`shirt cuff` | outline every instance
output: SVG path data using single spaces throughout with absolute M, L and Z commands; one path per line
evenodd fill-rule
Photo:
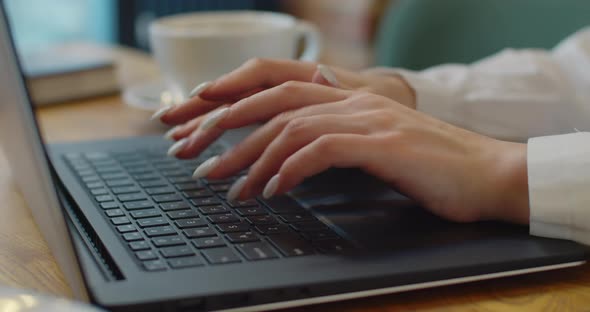
M 530 235 L 572 240 L 590 245 L 590 133 L 585 132 L 571 134 L 533 138 L 529 140 L 527 160 L 530 209 Z
M 446 88 L 438 83 L 434 79 L 430 79 L 427 72 L 417 72 L 398 68 L 376 67 L 364 71 L 363 73 L 383 75 L 394 75 L 402 77 L 414 90 L 416 98 L 416 110 L 421 111 L 429 115 L 445 120 L 452 118 L 453 104 L 457 102 L 454 98 L 452 93 Z

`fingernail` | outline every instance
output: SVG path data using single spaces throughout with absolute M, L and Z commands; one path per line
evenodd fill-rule
M 240 194 L 246 182 L 247 178 L 247 176 L 242 176 L 244 177 L 239 178 L 230 188 L 227 194 L 227 201 L 231 202 L 236 200 Z
M 332 86 L 337 87 L 341 86 L 340 85 L 340 84 L 334 73 L 330 68 L 325 65 L 321 64 L 320 63 L 317 67 L 318 70 L 325 80 L 329 82 Z
M 168 156 L 174 156 L 180 152 L 186 145 L 188 143 L 188 139 L 187 138 L 183 138 L 172 145 L 167 152 Z
M 210 86 L 212 85 L 212 82 L 210 81 L 206 81 L 208 82 L 204 82 L 198 85 L 189 93 L 189 97 L 191 98 L 197 96 Z
M 201 130 L 207 130 L 216 126 L 222 118 L 223 119 L 229 112 L 229 108 L 227 107 L 211 113 L 201 124 L 199 128 Z
M 174 135 L 176 132 L 180 127 L 181 126 L 176 126 L 172 128 L 165 133 L 164 136 L 165 139 L 172 140 Z
M 150 118 L 150 120 L 154 120 L 159 119 L 174 107 L 171 105 L 169 105 L 161 108 L 153 114 Z
M 216 168 L 220 161 L 220 157 L 219 156 L 215 156 L 210 158 L 197 167 L 194 172 L 192 176 L 192 177 L 196 179 L 205 177 L 206 176 L 215 168 Z
M 264 189 L 262 194 L 265 199 L 268 199 L 274 195 L 277 190 L 279 183 L 280 175 L 278 174 L 272 177 L 266 185 Z

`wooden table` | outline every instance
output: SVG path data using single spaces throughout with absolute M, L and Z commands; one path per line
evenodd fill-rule
M 387 311 L 410 310 L 447 311 L 537 311 L 541 310 L 556 311 L 590 311 L 590 266 L 586 265 L 582 267 L 552 272 L 547 272 L 524 276 L 431 289 L 311 307 L 308 311 Z M 0 210 L 2 214 L 0 221 L 0 282 L 13 286 L 37 290 L 62 296 L 70 296 L 71 292 L 65 283 L 62 275 L 31 217 L 22 197 L 11 179 L 10 169 L 4 156 L 0 153 Z M 162 133 L 165 129 L 161 124 L 148 121 L 149 113 L 131 108 L 122 103 L 119 97 L 114 96 L 39 109 L 39 115 L 45 137 L 50 141 L 67 141 L 97 138 L 107 138 Z

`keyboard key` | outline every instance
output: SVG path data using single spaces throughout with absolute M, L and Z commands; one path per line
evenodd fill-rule
M 279 257 L 269 244 L 264 242 L 257 242 L 253 243 L 248 243 L 235 245 L 238 249 L 247 259 L 251 261 L 271 259 Z
M 129 246 L 132 251 L 149 250 L 150 248 L 149 244 L 145 241 L 137 241 L 129 243 Z
M 143 238 L 140 233 L 136 232 L 130 232 L 132 233 L 127 233 L 123 234 L 123 236 L 124 240 L 130 242 L 130 241 L 134 241 L 143 240 Z
M 163 236 L 168 235 L 177 234 L 176 230 L 171 226 L 159 226 L 161 227 L 157 227 L 147 228 L 145 231 L 146 235 L 149 237 Z
M 289 234 L 280 234 L 276 235 L 269 235 L 268 238 L 271 243 L 284 255 L 289 257 L 292 256 L 300 256 L 312 254 L 314 253 L 313 247 L 306 242 L 297 235 Z
M 152 243 L 157 247 L 162 247 L 173 246 L 182 245 L 186 244 L 184 240 L 179 236 L 175 235 L 176 236 L 168 236 L 160 237 L 152 239 Z
M 191 248 L 191 247 L 187 245 L 186 245 L 181 246 L 167 247 L 160 249 L 160 253 L 165 257 L 167 258 L 182 257 L 195 255 L 195 254 Z
M 155 202 L 160 203 L 169 202 L 173 202 L 182 200 L 182 197 L 178 194 L 169 194 L 165 195 L 157 195 L 152 197 Z
M 136 186 L 127 186 L 125 187 L 116 187 L 112 189 L 113 193 L 117 195 L 131 193 L 139 192 L 141 190 Z
M 181 201 L 176 201 L 178 202 L 174 202 L 164 203 L 160 205 L 161 209 L 165 211 L 177 210 L 188 209 L 191 207 L 188 203 Z
M 241 262 L 240 258 L 236 254 L 231 248 L 223 247 L 225 248 L 220 248 L 204 249 L 203 253 L 208 261 L 212 264 L 225 264 L 232 263 Z
M 233 184 L 233 182 L 237 179 L 234 177 L 230 177 L 232 178 L 222 179 L 206 179 L 205 181 L 209 184 L 213 185 L 222 184 Z
M 231 211 L 230 209 L 222 205 L 215 205 L 213 206 L 205 206 L 199 207 L 199 211 L 204 214 L 206 215 L 217 214 L 223 214 Z
M 123 216 L 126 214 L 120 209 L 112 209 L 110 210 L 106 210 L 105 213 L 108 217 L 118 217 Z
M 215 231 L 212 228 L 208 227 L 203 227 L 199 228 L 194 228 L 186 229 L 183 231 L 185 235 L 189 238 L 198 238 L 215 236 L 217 235 Z
M 170 259 L 168 262 L 171 268 L 176 269 L 192 267 L 200 266 L 204 265 L 203 261 L 198 257 L 184 257 L 182 258 L 178 258 Z
M 141 219 L 137 221 L 138 225 L 143 228 L 148 227 L 159 226 L 164 225 L 168 225 L 168 222 L 166 218 L 162 217 L 154 217 L 156 218 L 151 218 Z
M 197 182 L 192 182 L 188 183 L 179 183 L 175 184 L 176 188 L 181 191 L 189 191 L 204 190 L 205 188 L 201 183 Z
M 258 225 L 262 225 L 277 224 L 278 222 L 275 217 L 274 217 L 270 215 L 264 215 L 262 216 L 251 216 L 247 218 L 247 221 L 251 223 L 252 224 Z
M 200 190 L 195 190 L 187 191 L 183 192 L 183 195 L 188 198 L 197 198 L 210 197 L 215 195 L 210 191 L 206 189 L 202 189 Z
M 113 180 L 122 179 L 126 179 L 129 177 L 124 173 L 119 172 L 117 173 L 102 174 L 101 177 L 106 180 Z
M 153 217 L 159 216 L 161 215 L 159 211 L 155 209 L 147 209 L 145 210 L 132 211 L 131 213 L 131 216 L 135 219 L 139 219 Z
M 162 175 L 166 177 L 184 176 L 191 171 L 180 169 L 178 170 L 163 170 L 161 171 Z
M 226 214 L 222 215 L 212 215 L 208 217 L 209 221 L 213 223 L 214 224 L 231 223 L 235 223 L 240 221 L 240 219 L 234 215 L 232 214 Z
M 106 210 L 107 209 L 111 209 L 120 208 L 119 203 L 115 202 L 105 202 L 100 204 L 101 208 Z
M 139 163 L 135 165 L 137 166 L 131 166 L 123 162 L 123 166 L 127 168 L 127 173 L 128 173 L 133 176 L 133 175 L 142 174 L 153 173 L 153 170 L 149 167 L 145 167 L 148 166 L 148 163 L 142 162 Z
M 160 260 L 155 260 L 153 261 L 147 261 L 143 263 L 144 268 L 148 271 L 160 271 L 168 269 L 164 261 Z
M 217 205 L 221 203 L 218 198 L 212 197 L 207 197 L 209 198 L 205 198 L 191 199 L 191 203 L 197 207 L 211 205 Z
M 162 187 L 167 185 L 167 183 L 163 180 L 159 179 L 161 180 L 155 180 L 143 181 L 139 182 L 139 185 L 144 188 L 153 187 Z
M 217 225 L 217 228 L 223 233 L 244 232 L 246 232 L 250 230 L 250 225 L 246 223 L 242 222 L 238 223 L 228 224 L 221 224 Z
M 95 196 L 99 195 L 103 195 L 108 194 L 108 190 L 104 188 L 96 188 L 98 189 L 93 189 L 91 190 L 91 194 Z
M 158 259 L 158 258 L 157 254 L 150 250 L 147 250 L 143 251 L 139 251 L 135 253 L 136 257 L 140 260 L 144 261 L 147 260 L 151 260 Z
M 273 225 L 258 225 L 256 226 L 256 230 L 262 234 L 267 234 L 265 235 L 272 234 L 285 233 L 289 232 L 289 228 L 287 225 L 281 224 L 275 224 Z
M 100 195 L 95 197 L 96 201 L 101 202 L 105 202 L 112 201 L 114 200 L 112 196 L 110 195 Z
M 175 193 L 175 189 L 169 186 L 166 186 L 164 187 L 146 188 L 145 190 L 147 194 L 152 195 L 172 194 Z
M 303 208 L 296 202 L 292 199 L 286 196 L 279 196 L 268 199 L 264 200 L 264 204 L 274 213 L 281 214 L 289 213 L 290 214 L 295 214 L 304 213 L 307 211 Z
M 117 229 L 119 233 L 123 233 L 132 232 L 136 231 L 136 229 L 134 225 L 128 224 L 129 225 L 125 225 L 117 226 Z
M 110 187 L 118 187 L 129 186 L 133 186 L 134 184 L 133 180 L 125 179 L 123 180 L 112 180 L 106 181 L 106 184 Z
M 96 182 L 100 181 L 100 180 L 99 176 L 95 175 L 88 175 L 83 177 L 82 176 L 82 181 L 86 183 Z
M 193 180 L 195 179 L 190 176 L 181 176 L 177 177 L 170 177 L 168 180 L 172 183 L 176 184 L 183 183 L 196 182 Z
M 259 238 L 255 233 L 251 232 L 240 232 L 238 233 L 230 233 L 226 235 L 228 239 L 231 243 L 241 243 L 258 241 L 260 239 Z
M 122 202 L 127 202 L 134 201 L 145 200 L 148 198 L 142 193 L 133 193 L 129 194 L 125 194 L 117 196 L 118 200 Z
M 284 222 L 289 223 L 299 222 L 306 221 L 310 221 L 317 220 L 315 217 L 310 214 L 285 214 L 280 216 L 280 217 Z
M 185 228 L 190 228 L 207 226 L 208 224 L 204 219 L 196 218 L 191 218 L 187 219 L 182 219 L 178 220 L 175 222 L 178 228 L 184 229 Z
M 104 186 L 102 182 L 89 182 L 91 183 L 86 183 L 86 186 L 90 189 L 102 188 Z
M 178 219 L 193 218 L 199 217 L 199 213 L 193 210 L 179 210 L 177 211 L 172 211 L 167 213 L 168 217 L 174 220 Z
M 125 203 L 124 206 L 127 210 L 136 210 L 140 209 L 153 208 L 154 206 L 151 201 L 145 200 L 143 201 L 137 201 Z
M 257 201 L 254 199 L 247 199 L 249 200 L 239 201 L 234 201 L 228 202 L 231 207 L 235 208 L 248 207 L 257 206 L 259 205 Z
M 228 191 L 231 187 L 231 184 L 218 184 L 216 185 L 210 185 L 210 188 L 215 192 L 220 192 L 224 193 Z
M 120 167 L 117 165 L 104 165 L 106 166 L 101 166 L 95 167 L 95 171 L 101 175 L 113 173 L 119 173 L 124 170 L 124 169 Z
M 208 248 L 221 247 L 226 246 L 226 245 L 223 239 L 219 237 L 210 237 L 206 238 L 201 238 L 193 240 L 193 243 L 195 247 L 201 249 Z
M 161 179 L 160 178 L 160 176 L 154 173 L 147 173 L 143 174 L 137 174 L 133 175 L 133 178 L 138 181 L 153 180 Z
M 127 217 L 123 216 L 124 217 L 116 217 L 111 219 L 111 222 L 115 225 L 122 225 L 131 223 L 131 222 Z
M 318 231 L 327 229 L 327 226 L 323 223 L 319 221 L 315 220 L 317 221 L 300 222 L 291 224 L 291 226 L 294 230 L 302 232 L 307 232 Z
M 253 216 L 266 215 L 269 213 L 263 207 L 259 206 L 257 207 L 239 208 L 235 211 L 241 216 Z

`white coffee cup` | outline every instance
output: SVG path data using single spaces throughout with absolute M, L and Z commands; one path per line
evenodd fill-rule
M 320 36 L 315 27 L 286 14 L 256 11 L 226 11 L 224 12 L 208 12 L 181 14 L 158 19 L 150 25 L 150 38 L 152 50 L 168 90 L 174 99 L 186 99 L 192 89 L 200 83 L 213 80 L 233 70 L 251 58 L 286 58 L 293 59 L 297 57 L 301 60 L 316 61 L 320 51 Z M 298 44 L 303 37 L 305 48 L 299 57 L 297 55 Z

